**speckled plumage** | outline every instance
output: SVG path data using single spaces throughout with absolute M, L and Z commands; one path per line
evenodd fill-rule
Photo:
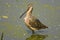
M 35 16 L 31 16 L 27 18 L 25 17 L 26 18 L 25 23 L 29 29 L 33 30 L 31 31 L 42 29 L 49 28 L 43 24 L 39 21 L 40 20 L 34 17 Z
M 26 12 L 25 11 L 26 15 L 24 19 L 24 21 L 27 26 L 31 31 L 32 29 L 32 33 L 34 33 L 34 30 L 36 30 L 48 28 L 48 27 L 43 24 L 39 21 L 40 20 L 33 16 L 32 15 L 33 8 L 31 4 L 30 3 Z

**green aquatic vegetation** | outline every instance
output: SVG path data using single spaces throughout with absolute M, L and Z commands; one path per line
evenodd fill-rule
M 41 35 L 35 34 L 37 35 L 32 35 L 28 38 L 25 40 L 42 40 L 46 38 L 48 36 L 46 35 Z
M 1 40 L 3 40 L 3 33 L 2 31 Z
M 1 25 L 0 30 L 2 32 L 4 32 L 4 34 L 9 36 L 13 38 L 17 38 L 15 37 L 19 38 L 23 38 L 27 33 L 20 25 L 17 26 L 7 22 L 0 22 L 0 27 Z

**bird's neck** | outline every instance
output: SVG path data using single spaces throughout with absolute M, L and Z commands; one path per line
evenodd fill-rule
M 31 16 L 32 15 L 32 11 L 33 9 L 34 8 L 30 7 L 27 9 L 26 16 Z
M 32 15 L 32 13 L 26 13 L 26 17 L 27 15 L 28 17 Z

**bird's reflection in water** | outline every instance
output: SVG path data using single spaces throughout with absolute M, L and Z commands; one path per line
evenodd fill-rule
M 25 39 L 28 40 L 43 40 L 47 37 L 49 36 L 47 35 L 41 35 L 37 34 L 33 34 L 29 37 Z

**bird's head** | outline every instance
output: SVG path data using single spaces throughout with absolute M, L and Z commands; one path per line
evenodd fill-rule
M 25 13 L 29 13 L 32 12 L 33 9 L 32 4 L 33 3 L 31 3 L 27 5 L 28 7 L 26 11 L 19 17 L 21 18 Z

